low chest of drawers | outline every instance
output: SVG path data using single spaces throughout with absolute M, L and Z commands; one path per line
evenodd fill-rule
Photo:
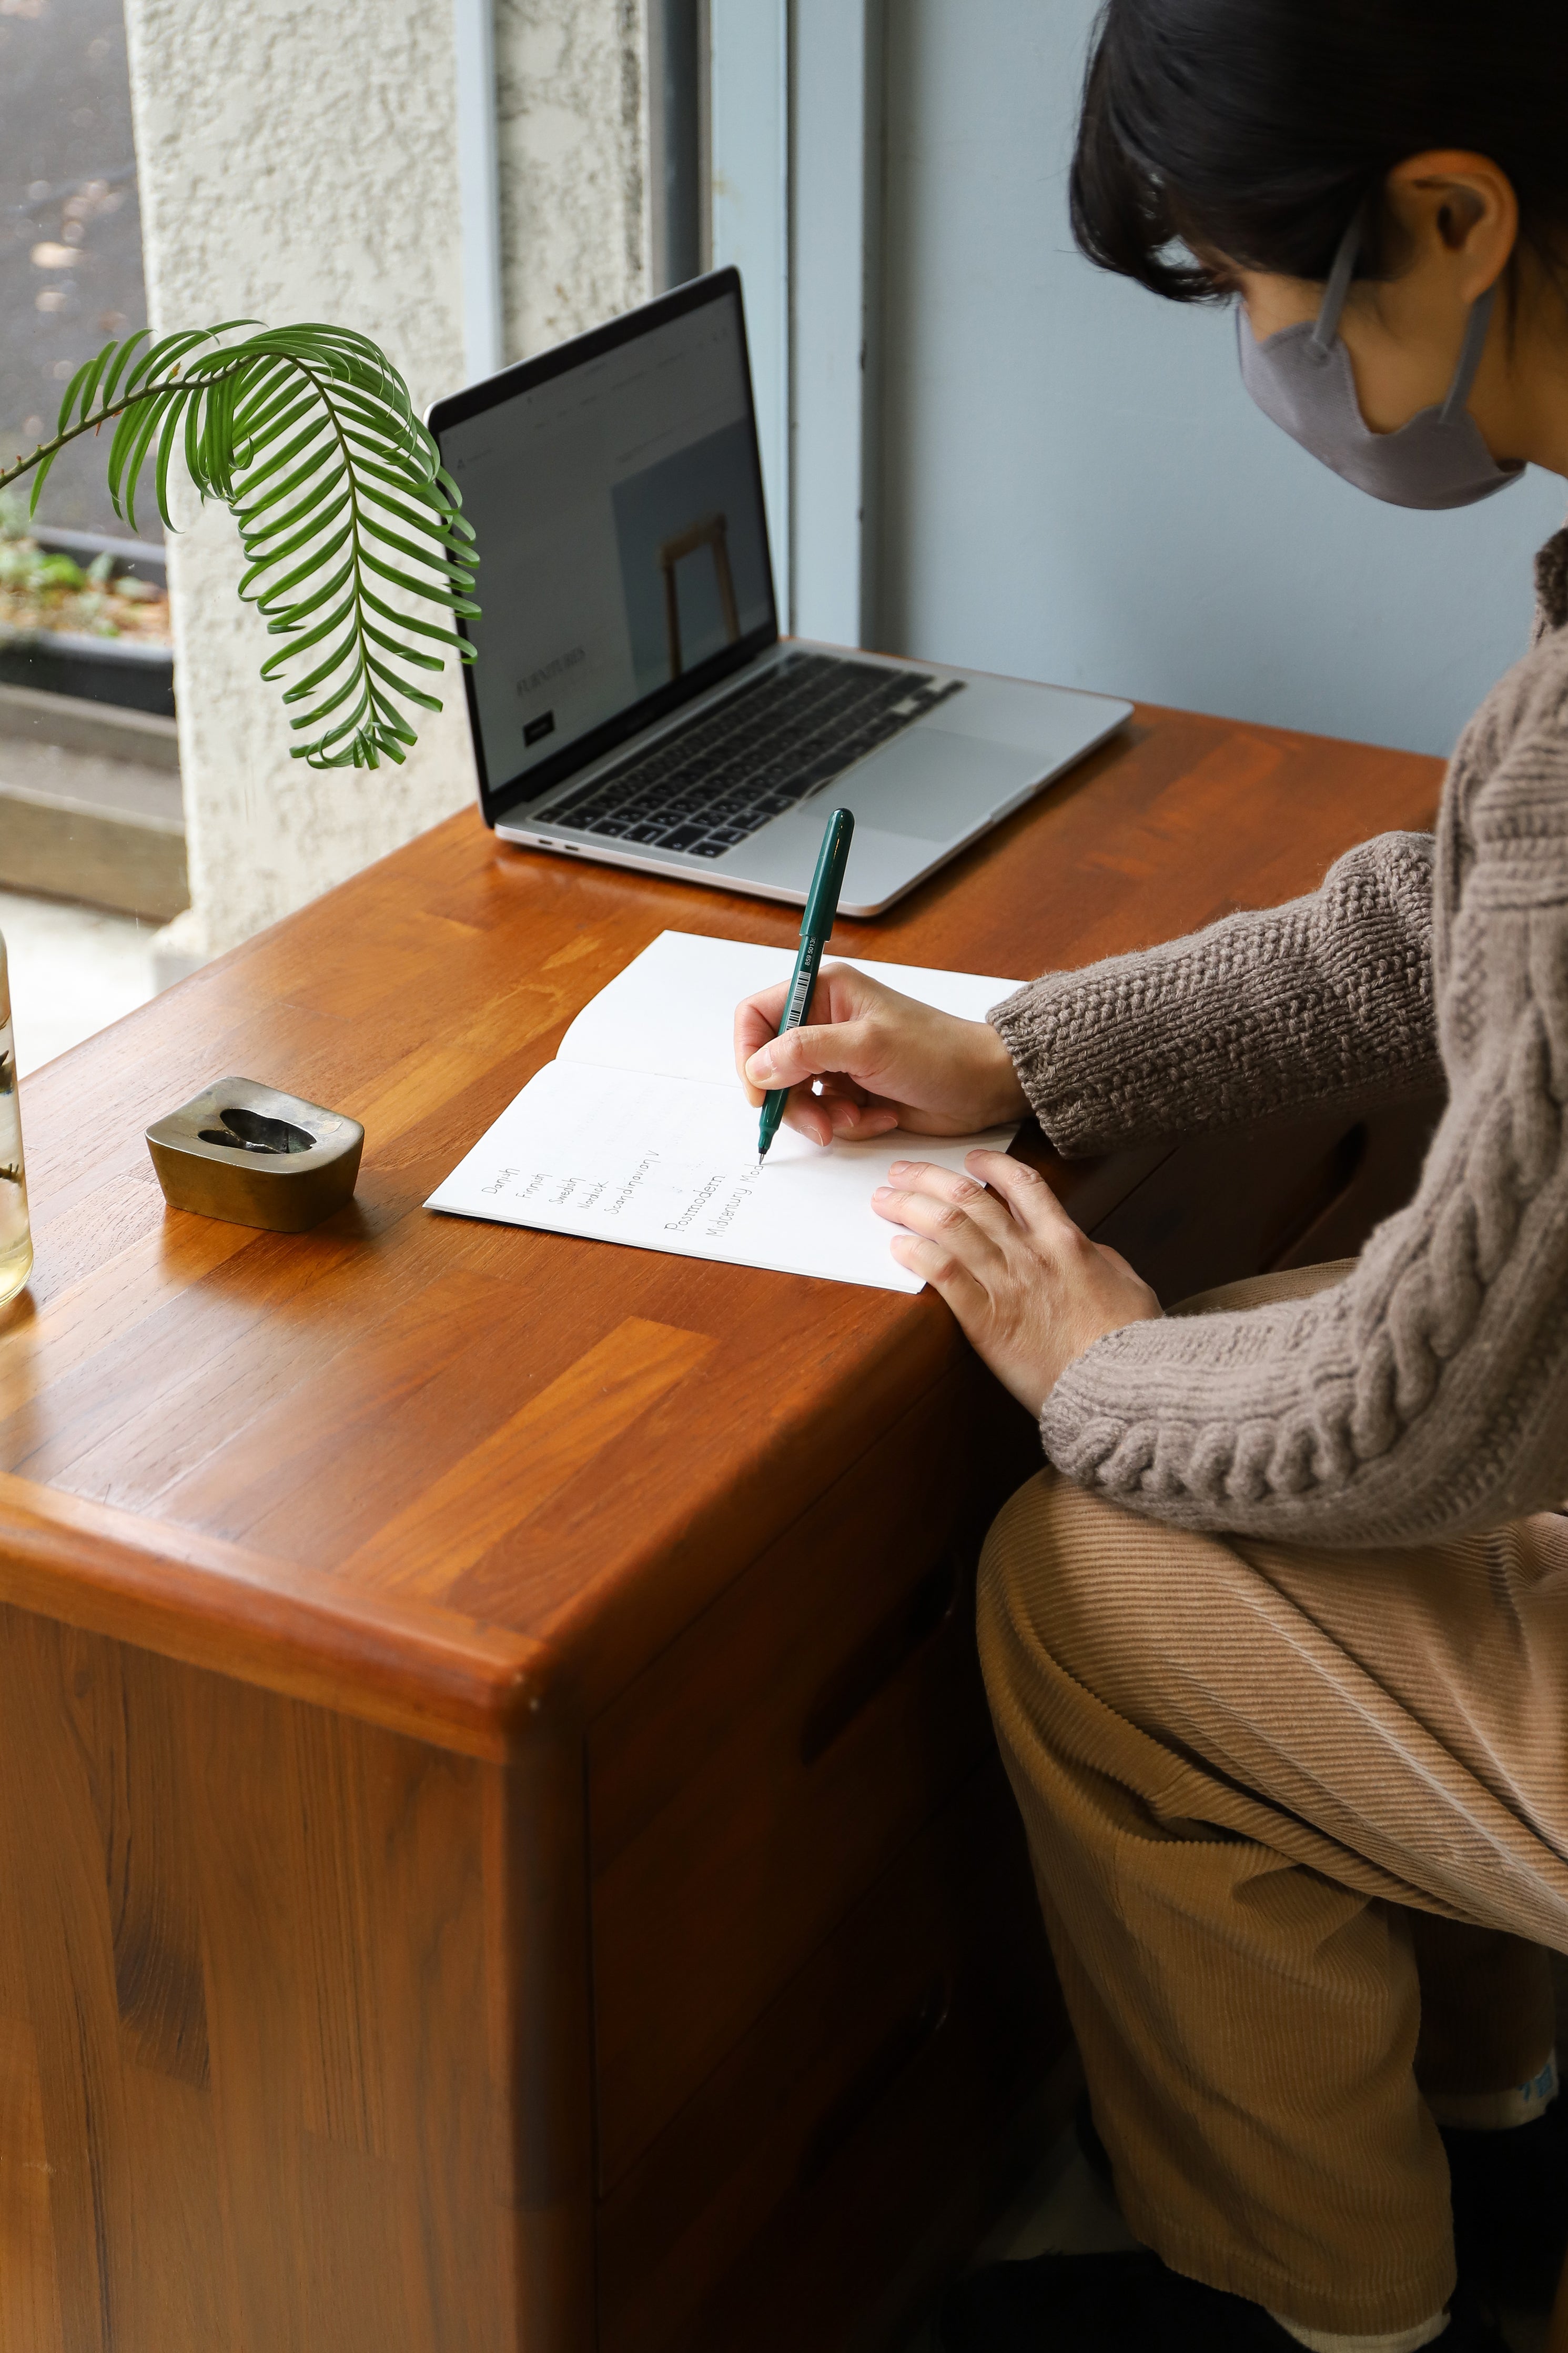
M 1070 2096 L 1072 2055 L 974 1663 L 973 1575 L 987 1521 L 1038 1461 L 1033 1430 L 969 1355 L 942 1304 L 429 1216 L 422 1200 L 543 1060 L 581 1003 L 665 925 L 784 943 L 790 911 L 505 850 L 457 818 L 81 1048 L 24 1086 L 38 1261 L 33 1287 L 0 1326 L 0 2342 L 9 2353 L 789 2353 L 889 2347 L 977 2235 Z M 1143 712 L 1122 737 L 888 917 L 842 928 L 843 950 L 1005 974 L 1074 965 L 1308 888 L 1352 840 L 1431 818 L 1433 763 L 1171 712 Z M 1077 1216 L 1133 1255 L 1164 1293 L 1351 1249 L 1410 1186 L 1430 1109 L 1365 1115 L 1063 1166 L 1027 1138 Z M 149 1120 L 230 1071 L 352 1112 L 368 1134 L 355 1203 L 308 1236 L 268 1236 L 165 1210 L 140 1139 Z

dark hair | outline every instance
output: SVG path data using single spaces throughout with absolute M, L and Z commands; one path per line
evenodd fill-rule
M 1072 229 L 1088 258 L 1174 300 L 1205 300 L 1228 291 L 1201 258 L 1206 250 L 1258 271 L 1321 282 L 1357 208 L 1366 206 L 1366 239 L 1357 274 L 1387 277 L 1399 266 L 1381 194 L 1388 172 L 1425 149 L 1453 147 L 1484 153 L 1510 175 L 1521 206 L 1521 239 L 1558 272 L 1568 240 L 1568 0 L 1106 0 L 1093 38 L 1070 187 Z

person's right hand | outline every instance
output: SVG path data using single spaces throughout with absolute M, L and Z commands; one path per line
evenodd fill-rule
M 826 965 L 819 973 L 807 1023 L 779 1039 L 774 1035 L 787 998 L 788 983 L 784 980 L 743 1000 L 735 1011 L 734 1036 L 737 1068 L 751 1103 L 760 1106 L 766 1092 L 782 1086 L 792 1089 L 785 1122 L 818 1144 L 870 1137 L 897 1129 L 931 1135 L 966 1134 L 1026 1116 L 1029 1106 L 1006 1049 L 990 1025 L 945 1015 L 842 965 Z

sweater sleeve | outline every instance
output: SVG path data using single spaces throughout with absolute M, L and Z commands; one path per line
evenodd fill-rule
M 1450 1097 L 1412 1204 L 1377 1229 L 1344 1282 L 1309 1298 L 1237 1312 L 1137 1323 L 1106 1336 L 1068 1366 L 1044 1405 L 1041 1433 L 1050 1459 L 1081 1483 L 1131 1509 L 1178 1525 L 1340 1546 L 1398 1545 L 1495 1525 L 1568 1494 L 1568 661 L 1563 662 L 1563 696 L 1517 740 L 1471 806 L 1474 859 L 1447 945 L 1440 1018 Z
M 1068 1156 L 1306 1108 L 1426 1090 L 1441 1074 L 1430 988 L 1434 848 L 1430 836 L 1393 833 L 1363 845 L 1337 861 L 1316 893 L 1271 910 L 1231 915 L 1194 936 L 1034 982 L 994 1008 L 989 1018 L 1006 1046 L 1045 1133 Z

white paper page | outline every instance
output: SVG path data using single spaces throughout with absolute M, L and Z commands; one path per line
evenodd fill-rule
M 757 1163 L 757 1115 L 734 1086 L 604 1070 L 557 1060 L 538 1072 L 428 1203 L 434 1209 L 708 1259 L 913 1293 L 924 1286 L 889 1255 L 894 1229 L 873 1212 L 869 1198 L 895 1159 L 914 1156 L 960 1170 L 966 1152 L 979 1145 L 1005 1150 L 1013 1127 L 951 1140 L 894 1134 L 823 1148 L 782 1127 L 761 1171 Z
M 795 951 L 666 930 L 597 994 L 571 1024 L 559 1050 L 559 1060 L 617 1070 L 653 1071 L 735 1087 L 731 1020 L 739 1000 L 776 980 L 788 980 Z M 845 957 L 837 958 L 913 998 L 963 1018 L 977 1020 L 1022 984 L 1015 980 Z

